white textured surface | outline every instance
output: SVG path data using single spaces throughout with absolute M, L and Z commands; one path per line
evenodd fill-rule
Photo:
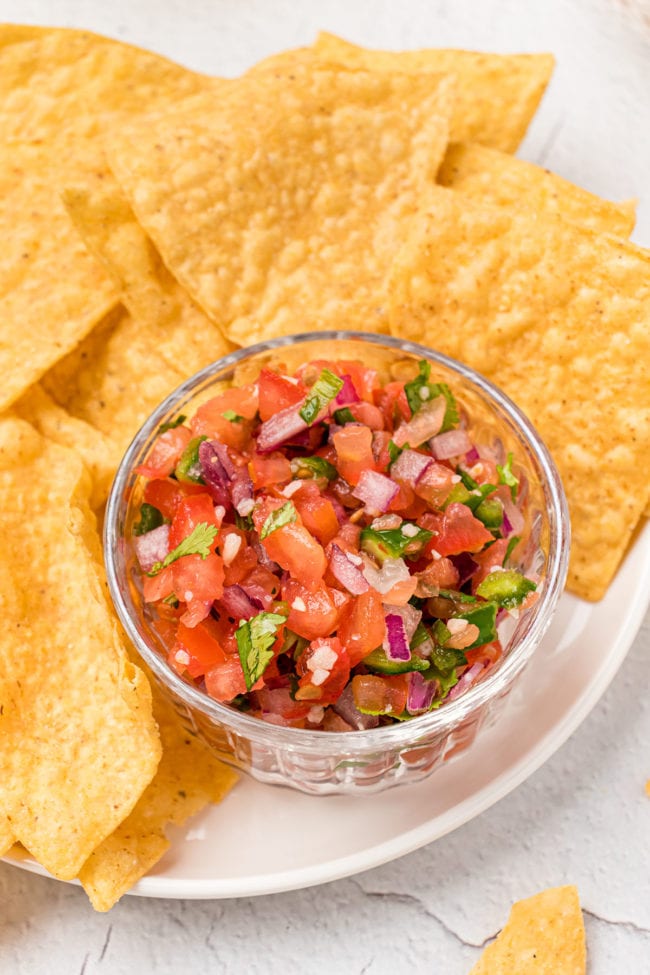
M 203 972 L 236 973 L 391 973 L 407 971 L 464 975 L 480 952 L 475 948 L 499 929 L 513 900 L 552 884 L 577 882 L 587 915 L 591 975 L 635 974 L 650 971 L 650 802 L 642 788 L 650 772 L 650 706 L 643 693 L 650 685 L 650 616 L 608 694 L 571 740 L 535 776 L 499 804 L 453 834 L 412 855 L 352 879 L 305 891 L 248 900 L 209 902 L 160 901 L 126 898 L 107 916 L 94 915 L 80 890 L 0 864 L 0 971 L 26 975 L 69 973 Z M 636 240 L 650 244 L 650 108 L 650 33 L 625 18 L 615 0 L 402 0 L 398 2 L 251 0 L 75 0 L 0 0 L 0 19 L 88 27 L 158 50 L 199 69 L 232 75 L 273 50 L 308 41 L 319 26 L 367 43 L 388 46 L 449 45 L 501 50 L 553 50 L 560 61 L 553 85 L 521 153 L 611 198 L 641 198 Z

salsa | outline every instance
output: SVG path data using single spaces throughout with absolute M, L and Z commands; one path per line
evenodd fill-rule
M 146 461 L 135 470 L 143 484 L 142 502 L 132 528 L 137 570 L 151 620 L 168 650 L 168 665 L 215 699 L 272 724 L 326 731 L 351 731 L 404 721 L 445 705 L 485 678 L 503 654 L 496 623 L 507 613 L 516 614 L 537 599 L 536 580 L 522 573 L 517 556 L 526 546 L 526 492 L 511 454 L 499 458 L 491 447 L 471 442 L 464 410 L 447 384 L 432 380 L 430 364 L 423 360 L 411 381 L 381 381 L 378 371 L 355 361 L 311 361 L 290 375 L 264 368 L 255 383 L 232 388 L 203 403 L 190 418 L 180 415 L 160 428 Z

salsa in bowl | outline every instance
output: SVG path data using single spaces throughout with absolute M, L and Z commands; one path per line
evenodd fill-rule
M 120 617 L 138 650 L 188 722 L 224 758 L 261 779 L 320 793 L 369 791 L 422 777 L 471 741 L 481 725 L 498 714 L 501 700 L 541 639 L 563 585 L 568 553 L 568 518 L 561 485 L 549 455 L 528 422 L 505 396 L 472 371 L 424 348 L 383 337 L 340 332 L 279 339 L 227 356 L 182 385 L 147 421 L 124 457 L 107 508 L 105 539 L 109 583 Z

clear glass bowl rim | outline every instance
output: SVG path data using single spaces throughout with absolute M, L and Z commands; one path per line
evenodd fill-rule
M 103 536 L 105 565 L 111 598 L 127 635 L 151 671 L 189 708 L 198 710 L 215 722 L 248 739 L 321 754 L 357 753 L 412 746 L 448 732 L 507 688 L 527 662 L 548 626 L 565 583 L 569 560 L 570 526 L 568 507 L 560 477 L 548 449 L 527 417 L 503 391 L 471 368 L 443 354 L 417 343 L 373 333 L 337 330 L 277 337 L 233 352 L 208 365 L 181 384 L 154 410 L 135 435 L 117 470 L 106 507 Z M 326 732 L 272 725 L 229 708 L 212 699 L 204 692 L 186 683 L 140 635 L 123 595 L 116 558 L 119 517 L 134 466 L 165 416 L 182 400 L 215 375 L 259 354 L 313 341 L 357 341 L 415 355 L 447 368 L 475 386 L 501 410 L 510 426 L 527 442 L 527 447 L 539 466 L 549 525 L 549 549 L 544 587 L 530 625 L 521 642 L 511 650 L 498 670 L 454 701 L 438 709 L 396 725 L 349 732 Z

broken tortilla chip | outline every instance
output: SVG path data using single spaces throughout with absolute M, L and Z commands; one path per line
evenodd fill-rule
M 635 202 L 614 203 L 594 195 L 543 168 L 501 152 L 478 145 L 454 143 L 449 146 L 438 174 L 438 181 L 441 185 L 465 194 L 480 202 L 491 205 L 518 208 L 524 207 L 540 214 L 554 215 L 576 225 L 598 232 L 607 232 L 627 238 L 635 227 Z
M 487 946 L 477 964 L 472 969 L 469 975 L 586 975 L 586 948 L 584 923 L 576 886 L 564 886 L 549 889 L 514 904 L 507 923 L 494 942 Z
M 3 785 L 0 801 L 0 822 L 9 821 L 12 833 L 49 872 L 62 879 L 73 878 L 91 853 L 130 812 L 155 773 L 160 757 L 160 741 L 151 710 L 151 693 L 145 674 L 129 661 L 104 591 L 100 546 L 88 500 L 90 478 L 75 452 L 46 441 L 24 420 L 7 417 L 0 421 L 0 531 L 4 538 L 17 540 L 10 559 L 0 560 L 0 596 L 5 632 L 0 648 L 0 773 Z
M 499 385 L 529 416 L 549 448 L 561 474 L 571 512 L 572 542 L 568 584 L 571 591 L 590 600 L 600 599 L 611 581 L 650 493 L 645 460 L 650 449 L 650 254 L 611 235 L 598 235 L 541 215 L 484 206 L 458 193 L 436 187 L 395 262 L 391 282 L 391 328 L 394 334 L 426 344 L 471 365 Z
M 432 77 L 298 66 L 294 69 L 246 76 L 231 84 L 228 100 L 196 99 L 126 128 L 110 139 L 112 166 L 141 224 L 153 239 L 167 267 L 208 314 L 240 345 L 281 334 L 341 327 L 387 331 L 385 280 L 406 220 L 415 211 L 423 192 L 433 179 L 446 147 L 450 94 L 446 81 Z
M 220 802 L 238 780 L 236 772 L 219 761 L 203 742 L 185 729 L 172 706 L 154 686 L 154 714 L 159 726 L 163 750 L 162 758 L 156 774 L 130 815 L 92 854 L 80 872 L 79 878 L 96 910 L 106 911 L 157 862 L 171 845 L 165 835 L 165 825 L 180 825 L 208 804 Z
M 339 64 L 348 68 L 375 71 L 401 71 L 417 76 L 427 72 L 452 75 L 455 82 L 455 101 L 450 127 L 450 139 L 455 142 L 476 142 L 507 152 L 514 152 L 522 140 L 550 79 L 555 61 L 551 54 L 523 54 L 507 55 L 459 50 L 433 49 L 398 51 L 373 50 L 360 47 L 329 33 L 321 32 L 312 49 L 316 57 L 326 62 Z

